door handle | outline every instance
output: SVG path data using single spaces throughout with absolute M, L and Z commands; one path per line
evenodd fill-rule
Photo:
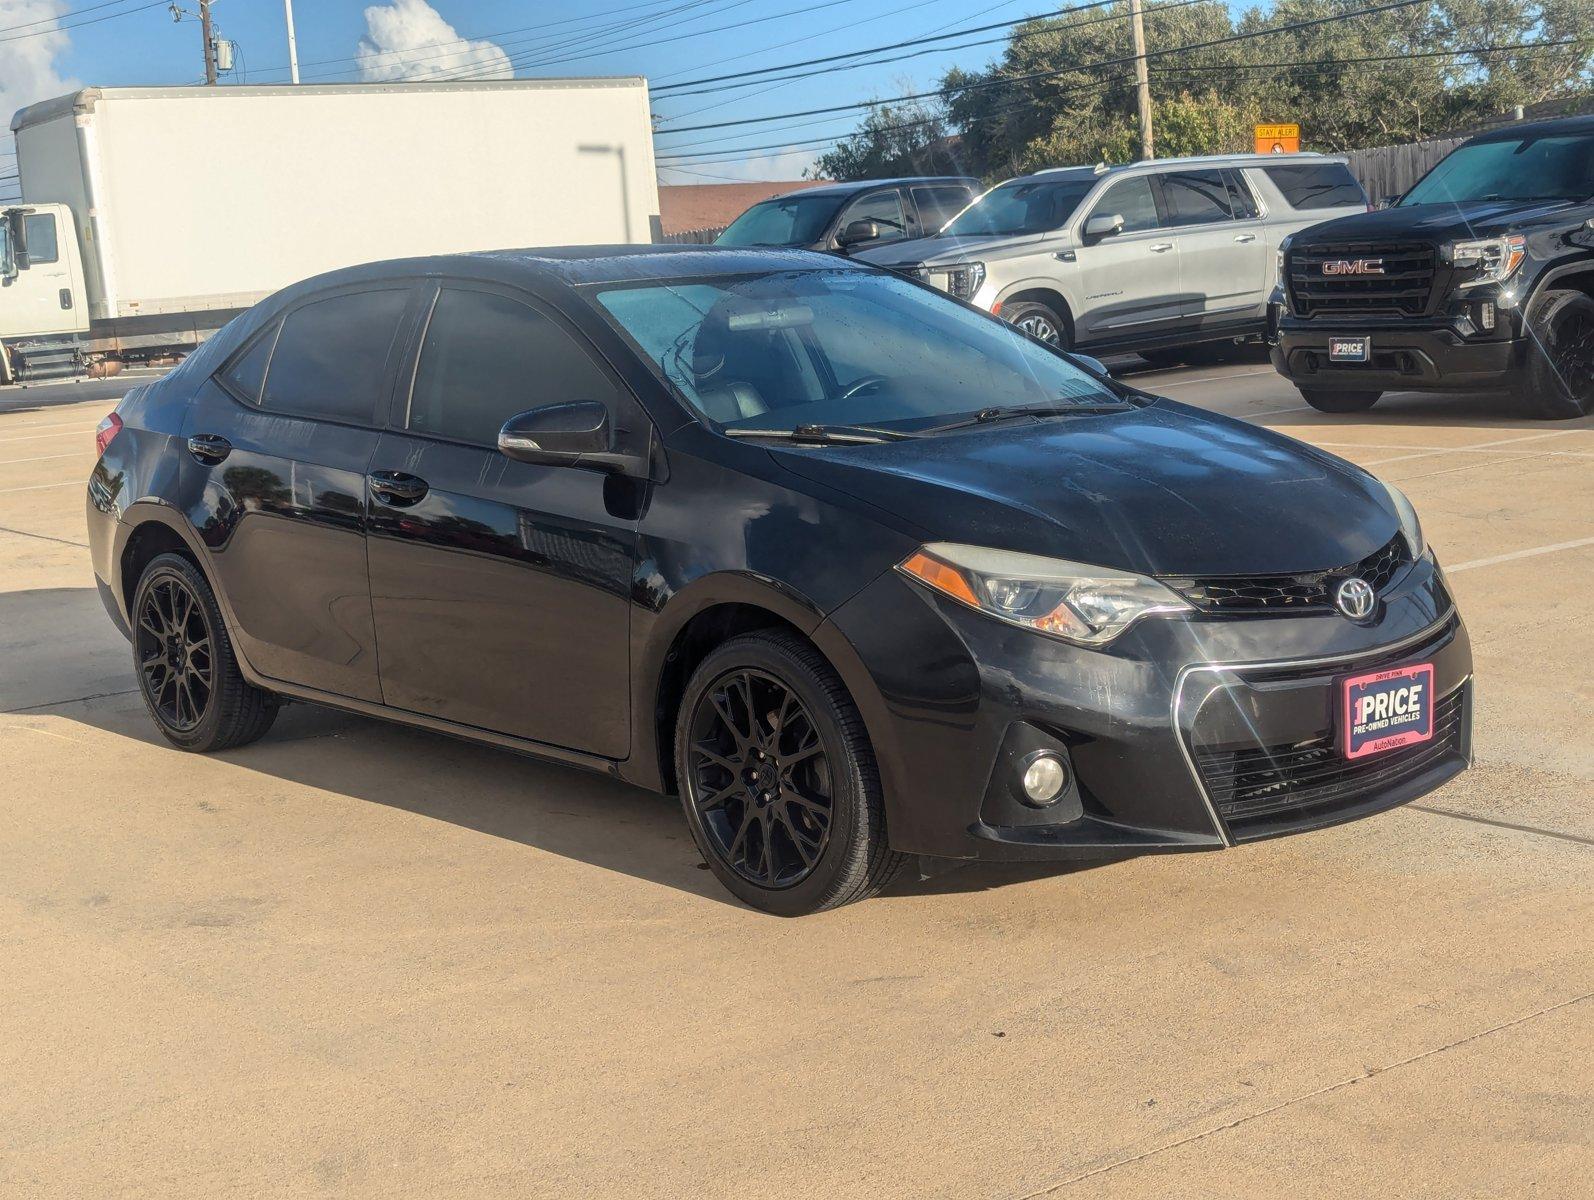
M 1152 252 L 1160 254 L 1172 249 L 1173 243 L 1162 242 L 1164 243 L 1153 243 L 1148 247 Z
M 1243 233 L 1235 236 L 1234 241 L 1238 243 L 1248 243 L 1256 240 L 1256 235 L 1251 233 Z
M 411 505 L 421 500 L 428 492 L 429 486 L 424 480 L 406 473 L 394 471 L 374 471 L 369 476 L 369 489 L 381 502 L 400 507 Z
M 61 288 L 58 293 L 60 306 L 62 310 L 70 310 L 72 307 L 72 294 L 70 288 Z
M 196 434 L 187 438 L 187 447 L 191 455 L 200 462 L 207 465 L 214 465 L 220 463 L 230 454 L 232 446 L 224 437 L 212 434 Z

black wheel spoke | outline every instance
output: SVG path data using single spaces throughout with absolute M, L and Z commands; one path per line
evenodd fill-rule
M 136 660 L 141 686 L 158 719 L 173 731 L 186 732 L 195 728 L 205 719 L 214 690 L 215 665 L 210 625 L 198 594 L 180 578 L 166 575 L 149 585 L 139 603 L 134 636 Z

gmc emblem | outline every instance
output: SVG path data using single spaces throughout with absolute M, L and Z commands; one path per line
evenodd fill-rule
M 1384 273 L 1383 258 L 1369 258 L 1352 260 L 1327 260 L 1322 263 L 1322 272 L 1326 275 L 1380 275 Z

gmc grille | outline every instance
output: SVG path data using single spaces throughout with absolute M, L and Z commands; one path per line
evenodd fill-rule
M 1436 249 L 1426 244 L 1363 242 L 1292 247 L 1286 253 L 1286 273 L 1291 310 L 1299 317 L 1373 314 L 1413 316 L 1427 313 L 1436 273 Z M 1382 274 L 1324 274 L 1324 264 L 1356 263 L 1377 259 L 1382 267 Z

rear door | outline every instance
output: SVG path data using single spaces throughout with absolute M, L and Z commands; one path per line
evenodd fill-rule
M 466 725 L 618 759 L 629 752 L 629 624 L 637 517 L 632 483 L 592 471 L 515 462 L 496 450 L 497 430 L 512 416 L 541 404 L 592 399 L 608 405 L 615 428 L 636 431 L 646 419 L 621 383 L 560 315 L 516 290 L 452 281 L 435 293 L 418 350 L 371 463 L 369 560 L 383 699 L 391 706 Z
M 1079 224 L 1078 250 L 1072 251 L 1079 270 L 1080 311 L 1074 314 L 1077 343 L 1082 345 L 1166 333 L 1180 321 L 1180 251 L 1166 224 L 1149 175 L 1134 175 L 1113 182 L 1091 206 Z M 1092 216 L 1121 216 L 1125 221 L 1119 233 L 1087 238 L 1084 231 Z
M 417 291 L 405 283 L 347 289 L 311 297 L 262 330 L 198 389 L 184 421 L 187 494 L 199 496 L 196 524 L 210 551 L 243 654 L 257 670 L 274 679 L 359 700 L 380 701 L 365 545 L 365 470 L 378 441 L 377 417 L 390 395 L 401 340 L 398 333 Z
M 1188 322 L 1202 329 L 1221 327 L 1263 317 L 1266 298 L 1268 248 L 1259 208 L 1241 173 L 1230 169 L 1172 171 L 1161 176 L 1163 195 L 1179 246 L 1181 311 Z

